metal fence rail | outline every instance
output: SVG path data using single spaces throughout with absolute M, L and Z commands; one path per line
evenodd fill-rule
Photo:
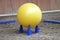
M 16 13 L 9 13 L 5 14 L 0 14 L 0 17 L 11 16 L 16 16 Z M 49 13 L 60 12 L 60 10 L 51 10 L 47 11 L 42 11 L 42 13 Z

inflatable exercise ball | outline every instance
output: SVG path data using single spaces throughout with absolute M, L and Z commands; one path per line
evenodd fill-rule
M 26 3 L 22 5 L 18 8 L 17 15 L 17 19 L 20 24 L 25 27 L 28 27 L 28 25 L 31 25 L 29 26 L 34 27 L 40 23 L 42 18 L 42 14 L 41 10 L 36 4 L 30 3 Z

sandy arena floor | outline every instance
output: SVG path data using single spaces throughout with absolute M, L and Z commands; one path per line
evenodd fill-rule
M 21 34 L 18 33 L 18 29 L 20 29 L 18 27 L 14 27 L 11 25 L 13 25 L 17 26 L 14 24 L 10 24 L 6 27 L 0 26 L 0 40 L 60 40 L 60 26 L 59 28 L 60 25 L 58 24 L 45 23 L 40 23 L 42 24 L 38 26 L 40 26 L 39 29 L 40 27 L 40 32 L 37 34 L 33 33 L 31 36 L 27 36 L 26 33 L 27 32 L 25 32 Z

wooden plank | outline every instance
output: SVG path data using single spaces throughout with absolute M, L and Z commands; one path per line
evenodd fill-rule
M 14 12 L 18 12 L 17 11 L 20 5 L 21 6 L 23 4 L 29 2 L 26 0 L 11 0 L 13 10 L 13 14 Z
M 1 0 L 1 7 L 0 8 L 3 8 L 0 10 L 3 10 L 3 13 L 11 13 L 11 9 L 13 9 L 11 7 L 10 0 Z
M 42 10 L 50 10 L 50 6 L 49 3 L 50 5 L 50 0 L 38 0 L 38 4 Z
M 0 0 L 0 14 L 4 12 L 3 11 L 2 0 Z
M 50 0 L 50 5 L 51 9 L 50 7 L 51 10 L 55 10 L 56 8 L 55 0 Z
M 55 0 L 56 9 L 60 9 L 60 0 Z

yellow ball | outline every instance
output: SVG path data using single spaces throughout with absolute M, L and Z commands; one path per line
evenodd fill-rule
M 29 26 L 34 27 L 40 23 L 42 18 L 42 13 L 39 7 L 36 5 L 32 3 L 26 3 L 22 5 L 21 5 L 18 10 L 17 15 L 17 19 L 20 24 L 25 27 L 28 27 L 28 25 L 31 25 Z

